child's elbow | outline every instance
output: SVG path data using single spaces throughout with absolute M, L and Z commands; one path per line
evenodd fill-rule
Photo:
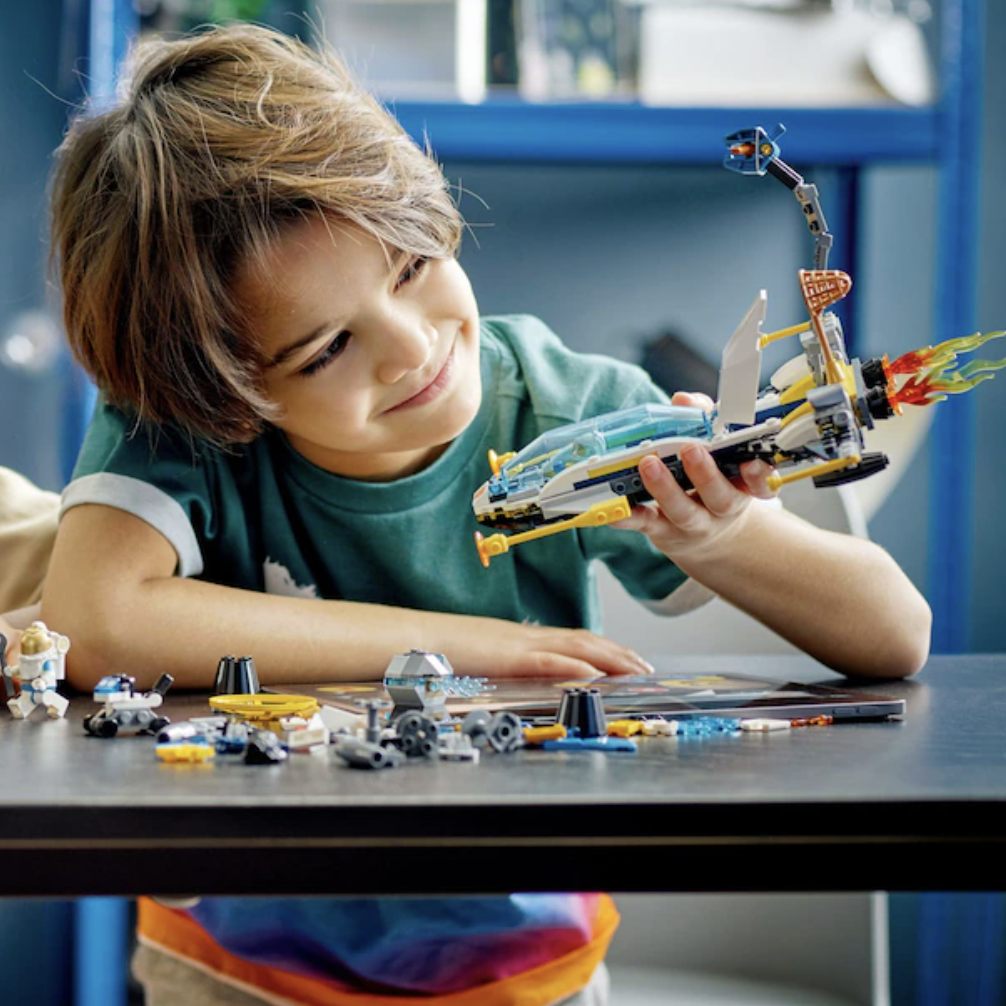
M 103 619 L 98 611 L 85 610 L 86 606 L 79 604 L 69 604 L 63 599 L 43 596 L 41 616 L 45 623 L 68 637 L 71 645 L 66 660 L 66 679 L 75 690 L 91 691 L 100 678 L 116 671 L 109 658 L 111 649 L 110 633 L 105 632 L 102 627 Z
M 913 591 L 914 596 L 904 605 L 899 607 L 894 614 L 895 620 L 879 650 L 880 660 L 869 669 L 869 677 L 889 679 L 904 679 L 917 674 L 926 665 L 930 653 L 932 624 L 932 614 L 930 606 L 922 595 Z

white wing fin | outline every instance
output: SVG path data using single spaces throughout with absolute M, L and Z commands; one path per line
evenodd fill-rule
M 729 423 L 750 425 L 754 422 L 756 401 L 759 388 L 761 360 L 761 327 L 767 312 L 767 294 L 765 290 L 761 290 L 725 348 L 723 352 L 718 387 L 718 409 L 713 425 L 714 436 L 721 434 Z

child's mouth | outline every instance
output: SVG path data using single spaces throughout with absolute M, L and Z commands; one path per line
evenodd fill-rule
M 437 398 L 450 383 L 454 364 L 454 346 L 452 348 L 439 372 L 432 381 L 413 396 L 387 410 L 385 414 L 423 405 Z

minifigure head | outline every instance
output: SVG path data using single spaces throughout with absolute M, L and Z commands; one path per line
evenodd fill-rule
M 65 326 L 74 352 L 109 400 L 154 423 L 170 422 L 212 443 L 250 442 L 269 423 L 285 426 L 291 441 L 330 452 L 323 425 L 342 424 L 342 444 L 354 436 L 379 452 L 416 425 L 418 410 L 406 402 L 438 381 L 450 348 L 478 324 L 468 282 L 455 259 L 463 226 L 439 167 L 351 77 L 334 56 L 262 27 L 239 25 L 137 46 L 121 103 L 109 111 L 76 119 L 58 153 L 53 199 L 54 254 L 63 288 Z M 401 378 L 393 394 L 372 389 L 344 415 L 317 411 L 359 381 L 395 384 L 391 359 L 397 355 Z M 367 372 L 356 358 L 358 345 L 385 330 L 398 347 L 381 357 L 369 353 Z M 429 436 L 448 436 L 449 421 Z M 385 415 L 404 405 L 392 424 Z
M 23 657 L 27 656 L 32 657 L 44 654 L 54 648 L 53 640 L 45 624 L 39 621 L 35 621 L 24 632 L 21 638 L 21 653 Z

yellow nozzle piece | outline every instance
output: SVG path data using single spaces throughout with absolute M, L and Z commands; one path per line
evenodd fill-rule
M 509 460 L 513 458 L 516 452 L 511 451 L 498 456 L 494 449 L 489 449 L 487 453 L 488 461 L 493 474 L 499 475 L 502 465 L 506 464 Z
M 480 532 L 475 531 L 474 538 L 480 560 L 485 569 L 489 567 L 491 558 L 506 553 L 509 549 L 509 542 L 507 536 L 500 534 L 495 534 L 486 539 Z
M 485 539 L 479 531 L 474 534 L 477 549 L 483 566 L 487 568 L 492 557 L 497 556 L 509 551 L 510 547 L 528 541 L 556 534 L 571 528 L 598 527 L 630 517 L 631 506 L 625 497 L 620 496 L 613 499 L 593 504 L 587 511 L 572 518 L 537 527 L 531 530 L 508 536 L 498 533 Z
M 803 323 L 770 333 L 763 334 L 759 341 L 759 348 L 763 349 L 768 345 L 778 340 L 808 331 L 811 327 L 811 322 L 808 321 Z
M 766 479 L 766 483 L 771 490 L 777 491 L 783 486 L 809 477 L 813 477 L 844 469 L 860 463 L 862 459 L 857 454 L 848 458 L 842 458 L 819 464 L 813 464 L 799 471 L 783 476 L 770 476 Z

